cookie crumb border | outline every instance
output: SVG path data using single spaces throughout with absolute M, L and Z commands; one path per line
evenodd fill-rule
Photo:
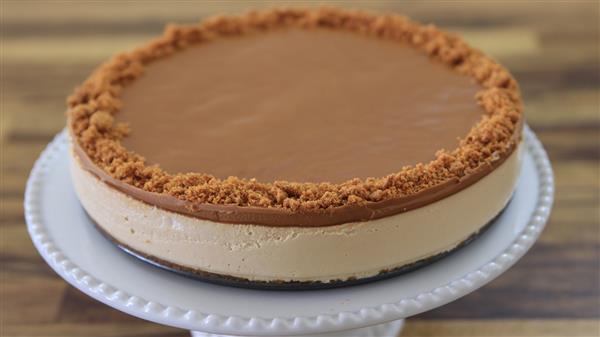
M 455 35 L 443 32 L 432 25 L 423 25 L 397 14 L 379 14 L 328 7 L 310 9 L 286 8 L 251 12 L 235 16 L 213 16 L 196 25 L 184 26 L 168 25 L 163 35 L 144 46 L 128 52 L 118 54 L 102 65 L 68 98 L 68 127 L 73 138 L 93 163 L 112 178 L 145 191 L 174 197 L 188 203 L 283 209 L 292 212 L 315 213 L 346 206 L 380 202 L 411 196 L 452 180 L 459 180 L 509 156 L 520 141 L 523 122 L 522 103 L 517 82 L 505 68 Z M 120 92 L 130 83 L 143 74 L 145 67 L 158 59 L 164 58 L 191 45 L 205 43 L 221 38 L 263 32 L 288 27 L 311 29 L 339 29 L 407 44 L 442 62 L 459 73 L 472 77 L 482 88 L 476 96 L 477 103 L 487 112 L 453 151 L 439 150 L 432 162 L 404 167 L 399 171 L 380 178 L 354 179 L 341 183 L 304 183 L 283 181 L 265 182 L 235 177 L 219 179 L 207 173 L 170 174 L 159 167 L 147 165 L 142 156 L 126 149 L 119 141 L 129 133 L 129 127 L 123 123 L 116 123 L 113 116 L 121 109 Z

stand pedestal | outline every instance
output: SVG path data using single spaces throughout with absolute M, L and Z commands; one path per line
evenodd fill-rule
M 341 331 L 329 333 L 304 335 L 298 335 L 298 337 L 398 337 L 404 325 L 405 320 L 401 319 L 382 324 L 375 325 L 362 328 Z M 229 335 L 219 335 L 195 331 L 191 331 L 191 337 L 236 337 Z
M 525 147 L 522 170 L 512 201 L 486 232 L 469 245 L 435 263 L 404 275 L 363 285 L 316 291 L 261 291 L 218 286 L 189 279 L 151 266 L 125 254 L 96 231 L 80 206 L 72 187 L 68 167 L 68 141 L 66 131 L 59 134 L 38 159 L 28 180 L 25 197 L 25 215 L 29 232 L 35 246 L 52 269 L 68 282 L 86 294 L 112 307 L 137 317 L 161 324 L 187 329 L 196 337 L 253 336 L 312 336 L 367 337 L 397 336 L 406 318 L 451 302 L 479 288 L 508 270 L 534 243 L 543 229 L 551 210 L 554 188 L 552 172 L 547 156 L 534 134 L 525 127 Z

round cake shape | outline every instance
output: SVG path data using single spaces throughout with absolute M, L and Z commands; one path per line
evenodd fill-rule
M 298 10 L 286 9 L 210 19 L 195 27 L 169 27 L 164 36 L 147 46 L 115 57 L 97 70 L 69 99 L 69 127 L 73 140 L 73 177 L 81 204 L 104 232 L 132 252 L 186 271 L 259 283 L 296 282 L 330 284 L 356 279 L 366 280 L 385 272 L 405 270 L 456 248 L 477 233 L 507 205 L 520 168 L 519 146 L 522 125 L 521 104 L 516 82 L 501 66 L 455 37 L 396 15 L 379 15 L 333 9 Z M 373 254 L 359 254 L 366 246 Z

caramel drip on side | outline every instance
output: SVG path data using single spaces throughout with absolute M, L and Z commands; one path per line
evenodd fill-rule
M 379 202 L 369 202 L 361 204 L 354 204 L 313 212 L 293 212 L 283 208 L 270 208 L 246 206 L 220 205 L 184 201 L 169 195 L 150 192 L 137 188 L 112 177 L 92 163 L 77 142 L 72 142 L 74 154 L 81 166 L 112 187 L 138 200 L 161 208 L 170 211 L 202 219 L 224 223 L 249 224 L 279 227 L 297 226 L 302 227 L 316 227 L 336 225 L 351 222 L 368 221 L 412 210 L 429 204 L 442 199 L 460 191 L 477 182 L 503 163 L 516 149 L 517 140 L 508 152 L 508 156 L 502 157 L 491 164 L 483 166 L 478 170 L 460 179 L 454 179 L 412 195 L 387 200 Z

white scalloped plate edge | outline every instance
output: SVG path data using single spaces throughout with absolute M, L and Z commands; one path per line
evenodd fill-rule
M 195 310 L 165 305 L 129 294 L 99 280 L 83 270 L 62 253 L 49 236 L 42 220 L 40 191 L 47 168 L 54 156 L 67 143 L 67 135 L 65 130 L 58 134 L 42 153 L 34 165 L 26 186 L 24 206 L 28 230 L 34 244 L 44 259 L 54 271 L 71 284 L 88 295 L 112 307 L 137 317 L 163 324 L 193 330 L 224 334 L 270 335 L 286 335 L 318 333 L 358 328 L 387 322 L 411 316 L 448 303 L 477 289 L 494 279 L 509 268 L 524 255 L 537 239 L 546 224 L 553 203 L 554 187 L 553 173 L 546 153 L 542 145 L 527 125 L 524 130 L 527 148 L 532 155 L 539 178 L 539 192 L 535 209 L 525 227 L 502 253 L 473 271 L 444 285 L 394 303 L 386 303 L 373 307 L 365 307 L 360 310 L 291 318 L 277 317 L 272 318 L 228 316 L 199 312 Z

